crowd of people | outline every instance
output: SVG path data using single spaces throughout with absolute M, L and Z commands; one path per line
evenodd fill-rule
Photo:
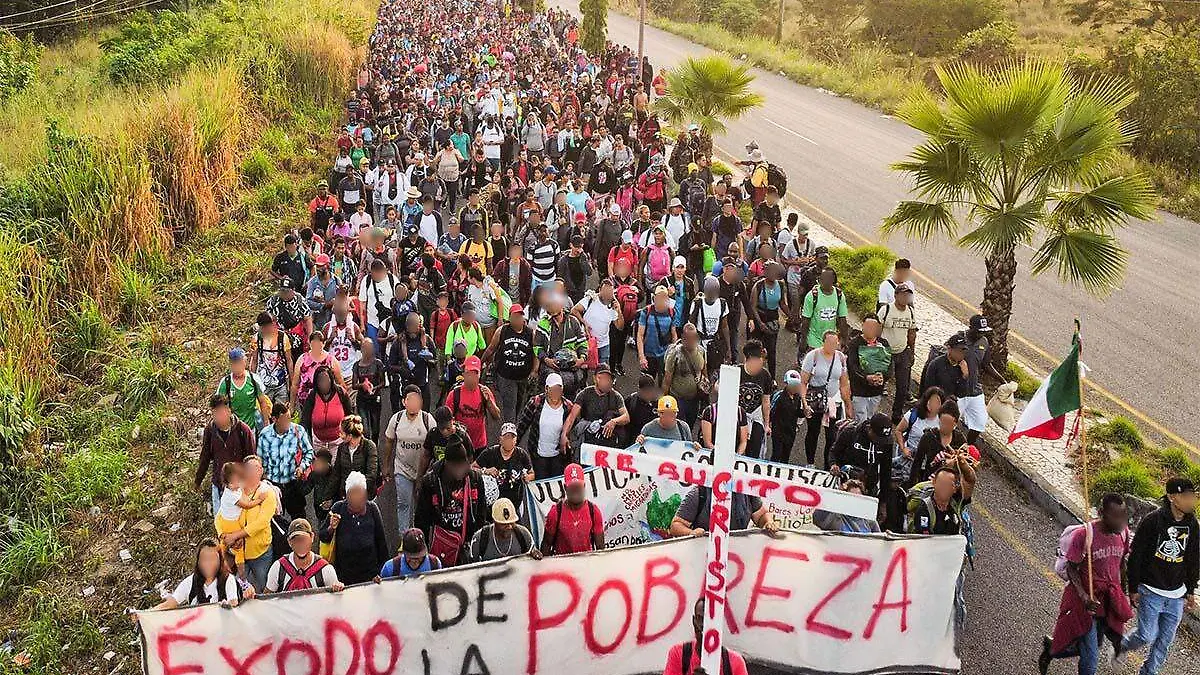
M 782 211 L 776 169 L 755 144 L 747 147 L 743 181 L 714 169 L 710 141 L 695 126 L 671 133 L 652 111 L 663 77 L 623 45 L 590 55 L 579 46 L 577 22 L 558 10 L 528 16 L 506 4 L 384 0 L 337 139 L 337 155 L 308 203 L 310 220 L 286 232 L 269 271 L 278 291 L 267 301 L 246 344 L 228 351 L 229 370 L 215 385 L 194 483 L 209 482 L 216 537 L 198 545 L 195 571 L 162 606 L 239 600 L 261 593 L 349 585 L 517 555 L 552 556 L 605 548 L 604 513 L 587 498 L 584 470 L 574 459 L 583 442 L 619 447 L 657 437 L 713 447 L 716 387 L 722 363 L 740 366 L 737 453 L 778 462 L 815 465 L 840 475 L 844 489 L 880 498 L 877 520 L 816 512 L 814 523 L 834 531 L 970 535 L 970 509 L 979 455 L 973 446 L 987 421 L 982 385 L 989 360 L 989 326 L 982 315 L 927 356 L 920 378 L 913 378 L 918 323 L 910 261 L 901 259 L 879 289 L 877 310 L 851 331 L 847 302 L 825 247 L 814 244 L 798 214 Z M 562 476 L 566 497 L 549 512 L 539 544 L 525 523 L 526 482 Z M 683 500 L 670 527 L 671 537 L 706 533 L 710 493 L 697 486 Z M 738 494 L 732 502 L 732 527 L 778 528 L 761 499 Z M 1058 639 L 1045 657 L 1095 651 L 1095 624 L 1080 648 Z M 1165 629 L 1126 638 L 1126 649 L 1170 637 Z M 685 649 L 668 672 L 695 672 L 698 661 Z M 394 491 L 395 525 L 375 501 L 384 491 Z M 796 353 L 781 351 L 786 333 L 795 334 Z M 637 390 L 618 391 L 623 377 Z

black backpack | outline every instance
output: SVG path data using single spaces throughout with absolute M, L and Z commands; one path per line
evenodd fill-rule
M 686 674 L 691 663 L 695 643 L 689 642 L 684 644 L 681 651 L 680 672 Z M 721 662 L 721 675 L 732 675 L 732 671 L 729 653 L 728 649 L 722 647 Z
M 927 387 L 927 376 L 930 365 L 935 359 L 946 354 L 948 350 L 944 344 L 932 344 L 929 349 L 928 356 L 922 369 L 920 379 L 918 385 L 918 393 L 923 393 Z M 948 395 L 954 392 L 946 392 Z
M 769 162 L 767 168 L 768 180 L 768 184 L 777 188 L 780 198 L 786 195 L 787 189 L 787 176 L 785 171 L 779 166 Z

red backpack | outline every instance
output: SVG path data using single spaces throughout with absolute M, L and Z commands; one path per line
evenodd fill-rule
M 640 308 L 639 303 L 639 290 L 632 284 L 623 284 L 617 286 L 615 290 L 615 297 L 620 305 L 624 320 L 627 325 L 631 324 L 635 319 Z
M 289 556 L 285 555 L 279 559 L 281 576 L 280 583 L 282 591 L 306 590 L 323 586 L 323 578 L 320 573 L 329 564 L 326 559 L 318 557 L 314 563 L 301 573 L 291 561 Z

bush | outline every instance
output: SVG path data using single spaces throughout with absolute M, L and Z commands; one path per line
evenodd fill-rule
M 1118 416 L 1103 423 L 1093 426 L 1088 432 L 1089 440 L 1109 446 L 1118 450 L 1135 452 L 1144 449 L 1145 443 L 1140 432 L 1134 423 L 1126 417 Z
M 243 160 L 241 166 L 241 176 L 249 186 L 257 186 L 274 173 L 275 169 L 274 164 L 266 152 L 260 148 L 254 148 Z
M 4 104 L 29 86 L 35 78 L 42 49 L 30 36 L 23 40 L 17 38 L 8 32 L 0 31 L 0 104 Z
M 120 320 L 127 325 L 135 325 L 145 319 L 149 314 L 155 299 L 155 292 L 153 283 L 147 276 L 131 265 L 121 262 L 113 269 L 118 287 L 118 304 Z
M 955 50 L 959 58 L 967 62 L 982 65 L 994 65 L 1016 56 L 1016 27 L 1008 21 L 999 21 L 971 31 L 958 40 Z
M 116 449 L 102 449 L 96 446 L 71 453 L 64 458 L 60 476 L 49 479 L 46 494 L 51 495 L 54 502 L 73 507 L 84 507 L 101 502 L 114 502 L 119 499 L 129 477 L 129 457 L 125 451 Z M 102 439 L 96 439 L 93 445 L 112 445 L 123 446 L 128 444 L 131 425 L 118 425 Z
M 1135 37 L 1126 38 L 1112 48 L 1105 57 L 1110 70 L 1128 79 L 1138 95 L 1123 115 L 1136 125 L 1139 132 L 1131 146 L 1133 152 L 1143 158 L 1168 164 L 1188 175 L 1194 175 L 1200 165 L 1200 108 L 1195 104 L 1200 98 L 1200 32 L 1192 32 L 1172 36 L 1153 42 L 1141 42 Z
M 893 51 L 900 53 L 912 52 L 920 56 L 928 56 L 949 51 L 960 38 L 993 22 L 1000 21 L 1004 15 L 1003 5 L 997 0 L 875 0 L 867 4 L 867 17 L 870 31 L 875 37 L 885 40 Z
M 295 198 L 294 188 L 291 181 L 284 177 L 276 177 L 256 190 L 254 198 L 256 208 L 263 212 L 269 212 L 293 202 Z
M 732 169 L 722 161 L 718 159 L 713 159 L 711 163 L 711 171 L 714 177 L 721 177 L 732 174 Z
M 74 599 L 65 599 L 39 589 L 31 589 L 21 598 L 20 607 L 28 608 L 28 615 L 21 623 L 20 650 L 30 655 L 30 672 L 64 672 L 61 663 L 64 657 L 85 654 L 99 654 L 103 648 L 103 636 L 94 618 L 87 613 L 82 603 Z
M 21 385 L 17 371 L 21 366 L 17 364 L 0 367 L 0 467 L 11 464 L 21 451 L 31 445 L 35 439 L 41 418 L 41 391 L 36 380 Z
M 1010 381 L 1014 381 L 1018 383 L 1018 387 L 1016 393 L 1017 397 L 1024 400 L 1029 400 L 1041 385 L 1041 380 L 1031 374 L 1018 364 L 1010 360 L 1007 364 L 1005 371 L 1006 378 Z
M 742 34 L 752 33 L 758 22 L 757 15 L 748 8 L 746 3 L 735 0 L 717 0 L 712 4 L 706 5 L 709 19 L 735 33 Z
M 116 35 L 101 42 L 110 79 L 117 84 L 137 84 L 163 81 L 181 73 L 190 66 L 221 48 L 213 42 L 220 33 L 211 30 L 210 22 L 199 22 L 186 13 L 167 10 L 151 14 L 145 11 L 139 12 L 124 22 Z
M 855 248 L 839 247 L 830 250 L 830 266 L 837 271 L 839 284 L 845 295 L 849 309 L 860 316 L 875 312 L 879 286 L 892 270 L 896 255 L 887 248 L 880 246 L 864 246 Z
M 19 586 L 35 583 L 43 578 L 49 570 L 59 563 L 66 554 L 66 545 L 58 538 L 58 525 L 43 519 L 37 522 L 13 520 L 0 529 L 0 598 L 12 592 Z
M 1164 472 L 1165 478 L 1185 476 L 1196 466 L 1192 461 L 1187 451 L 1177 447 L 1161 449 L 1158 454 L 1158 461 Z
M 1162 490 L 1158 483 L 1145 467 L 1132 457 L 1121 457 L 1099 470 L 1094 478 L 1090 494 L 1097 499 L 1105 493 L 1114 492 L 1121 494 L 1131 494 L 1148 499 L 1153 499 L 1161 496 Z
M 162 359 L 153 358 L 149 355 L 132 355 L 115 360 L 107 366 L 105 373 L 105 384 L 117 394 L 117 400 L 127 408 L 137 410 L 150 404 L 163 401 L 178 383 L 178 376 L 174 364 Z
M 84 296 L 79 304 L 67 310 L 59 329 L 60 339 L 55 342 L 59 346 L 62 363 L 69 369 L 77 372 L 85 370 L 104 352 L 111 346 L 116 336 L 115 330 L 102 311 L 98 302 L 89 296 Z

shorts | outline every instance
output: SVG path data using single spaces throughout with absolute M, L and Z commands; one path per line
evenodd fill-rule
M 963 422 L 969 430 L 980 432 L 984 431 L 989 418 L 986 409 L 986 400 L 983 394 L 972 396 L 960 397 L 957 402 Z

